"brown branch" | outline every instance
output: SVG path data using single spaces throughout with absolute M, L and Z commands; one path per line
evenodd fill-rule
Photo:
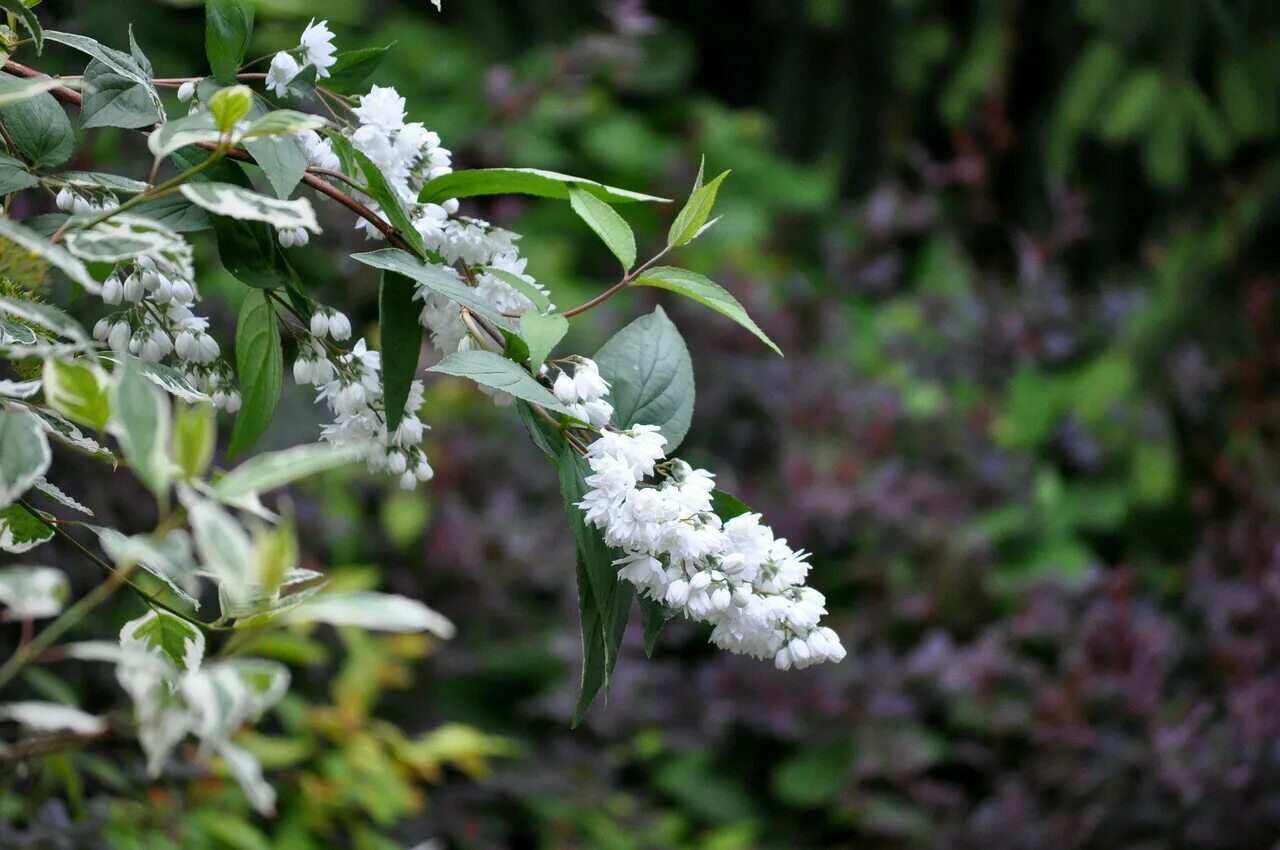
M 322 179 L 322 175 L 354 183 L 344 175 L 337 178 L 338 173 L 312 166 L 308 168 L 302 182 L 308 186 L 344 206 L 356 215 L 372 224 L 393 246 L 420 257 L 420 253 L 404 239 L 396 229 L 361 202 Z M 12 60 L 6 60 L 4 71 L 28 78 L 49 78 L 46 74 Z M 81 94 L 69 88 L 59 86 L 49 92 L 60 101 L 78 106 L 84 105 Z M 252 156 L 244 149 L 235 148 L 225 151 L 225 157 L 245 162 L 254 162 Z M 216 142 L 197 143 L 200 148 L 211 151 L 217 148 Z

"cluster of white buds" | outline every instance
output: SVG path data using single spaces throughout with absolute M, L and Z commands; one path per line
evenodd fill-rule
M 614 409 L 605 399 L 610 385 L 602 378 L 595 361 L 579 356 L 573 356 L 566 360 L 573 365 L 573 374 L 569 373 L 561 363 L 559 374 L 553 382 L 553 393 L 574 417 L 597 428 L 602 428 L 610 422 Z
M 696 620 L 714 624 L 711 641 L 722 649 L 759 658 L 772 658 L 780 670 L 842 659 L 846 653 L 834 631 L 818 624 L 826 609 L 823 594 L 805 585 L 809 567 L 806 553 L 794 551 L 752 512 L 722 522 L 712 508 L 713 474 L 675 459 L 663 463 L 665 440 L 656 427 L 643 425 L 622 432 L 604 431 L 585 453 L 593 474 L 584 479 L 589 488 L 579 506 L 588 522 L 602 530 L 608 544 L 627 553 L 617 563 L 620 577 L 632 582 L 646 595 Z M 652 476 L 660 479 L 659 483 L 645 483 Z
M 429 480 L 434 474 L 421 445 L 427 427 L 416 414 L 423 403 L 424 388 L 421 381 L 413 380 L 400 423 L 392 434 L 387 429 L 379 352 L 368 348 L 363 337 L 348 351 L 340 351 L 329 340 L 347 340 L 351 334 L 350 321 L 344 314 L 318 305 L 310 321 L 309 333 L 304 333 L 293 366 L 294 379 L 300 384 L 319 388 L 317 400 L 327 404 L 334 416 L 334 421 L 322 429 L 321 438 L 337 446 L 357 446 L 369 470 L 397 476 L 403 489 L 413 489 L 419 482 Z
M 310 234 L 306 228 L 281 228 L 277 230 L 278 240 L 281 246 L 285 248 L 306 246 L 310 240 Z
M 231 412 L 238 410 L 241 402 L 238 392 L 233 388 L 230 369 L 220 358 L 220 348 L 215 338 L 209 334 L 207 318 L 195 314 L 192 308 L 198 300 L 198 293 L 191 278 L 189 259 L 170 260 L 162 257 L 145 256 L 117 267 L 102 284 L 101 298 L 108 305 L 130 305 L 128 309 L 108 315 L 94 324 L 93 336 L 114 351 L 130 353 L 148 362 L 160 363 L 173 356 L 176 366 L 196 389 L 206 392 L 218 406 Z
M 120 206 L 119 201 L 115 194 L 105 189 L 96 194 L 91 194 L 65 185 L 56 193 L 55 203 L 58 208 L 64 211 L 75 215 L 98 214 L 115 210 Z
M 351 337 L 352 331 L 350 320 L 346 315 L 334 309 L 318 305 L 314 311 L 310 320 L 309 325 L 311 335 L 318 339 L 330 338 L 336 341 L 345 341 Z

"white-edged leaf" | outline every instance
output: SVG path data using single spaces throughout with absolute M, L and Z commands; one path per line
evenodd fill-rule
M 51 500 L 64 507 L 70 508 L 90 517 L 94 515 L 92 510 L 74 498 L 46 479 L 42 478 L 35 482 L 34 486 L 38 491 Z
M 212 115 L 206 110 L 167 121 L 148 136 L 148 147 L 155 158 L 160 158 L 187 146 L 217 141 L 222 135 Z
M 98 458 L 115 462 L 114 454 L 95 440 L 85 435 L 81 430 L 55 410 L 43 407 L 33 407 L 28 409 L 36 415 L 44 431 L 69 446 Z
M 636 245 L 634 235 L 629 225 L 609 204 L 584 190 L 575 188 L 570 190 L 570 203 L 573 210 L 597 235 L 622 264 L 624 271 L 628 271 L 635 265 L 636 255 Z
M 121 214 L 87 228 L 76 228 L 68 231 L 65 240 L 68 252 L 88 262 L 116 263 L 141 257 L 164 260 L 182 277 L 190 279 L 194 276 L 192 248 L 186 240 L 170 228 L 152 218 Z
M 199 608 L 198 594 L 200 587 L 189 534 L 180 529 L 171 532 L 158 542 L 148 535 L 127 536 L 113 529 L 99 526 L 89 526 L 97 535 L 102 548 L 119 569 L 136 564 L 162 581 L 180 598 L 194 608 Z
M 366 265 L 405 276 L 421 284 L 433 292 L 441 295 L 468 309 L 477 315 L 499 324 L 504 322 L 503 317 L 488 300 L 479 296 L 475 290 L 465 284 L 452 269 L 428 263 L 402 250 L 391 248 L 386 248 L 374 251 L 354 254 L 350 257 Z
M 371 630 L 397 632 L 429 632 L 443 639 L 451 639 L 457 631 L 450 620 L 419 601 L 402 596 L 371 591 L 352 591 L 319 595 L 283 614 L 283 619 L 289 622 L 321 622 L 337 626 L 353 626 Z
M 524 168 L 497 168 L 454 171 L 429 181 L 420 192 L 419 201 L 439 203 L 447 199 L 503 194 L 523 194 L 549 198 L 568 199 L 571 188 L 579 188 L 609 203 L 654 202 L 668 203 L 668 199 L 611 187 L 586 179 L 545 170 Z
M 7 219 L 0 219 L 0 237 L 12 242 L 45 260 L 92 294 L 101 294 L 101 286 L 92 276 L 81 260 L 77 258 L 60 245 L 56 245 L 29 228 Z
M 258 759 L 248 751 L 225 740 L 219 740 L 216 745 L 217 751 L 222 757 L 230 773 L 239 785 L 253 809 L 263 816 L 272 816 L 275 811 L 276 791 L 264 778 L 262 766 Z
M 56 335 L 79 342 L 86 342 L 87 338 L 81 326 L 68 315 L 59 309 L 48 304 L 3 296 L 0 296 L 0 314 L 6 314 L 38 326 Z
M 100 355 L 101 360 L 112 364 L 117 368 L 126 361 L 130 361 L 138 371 L 155 385 L 179 400 L 192 404 L 209 403 L 210 397 L 195 387 L 183 373 L 168 365 L 146 361 L 131 355 L 123 355 L 111 352 Z
M 32 731 L 44 733 L 66 731 L 84 735 L 98 735 L 106 731 L 108 725 L 105 719 L 88 713 L 74 707 L 60 703 L 39 701 L 21 701 L 0 704 L 0 719 L 14 721 Z
M 477 350 L 466 350 L 450 353 L 427 371 L 467 378 L 485 386 L 505 392 L 515 397 L 564 414 L 570 413 L 547 388 L 534 379 L 530 372 L 508 359 L 492 352 Z
M 240 134 L 240 139 L 247 139 L 296 135 L 308 130 L 319 130 L 330 124 L 322 116 L 285 109 L 270 112 L 256 119 Z
M 262 221 L 277 228 L 304 228 L 318 235 L 321 231 L 310 201 L 304 198 L 284 200 L 259 194 L 232 184 L 212 182 L 182 184 L 181 193 L 195 204 L 214 214 L 242 220 Z
M 254 494 L 260 494 L 308 476 L 349 464 L 361 456 L 358 448 L 333 446 L 329 444 L 314 443 L 301 445 L 289 449 L 257 455 L 243 463 L 214 483 L 209 491 L 217 499 L 237 499 Z
M 15 503 L 0 509 L 0 551 L 16 554 L 22 554 L 52 539 L 54 532 L 46 520 L 51 519 L 46 515 L 38 516 L 21 504 Z
M 65 86 L 72 87 L 78 87 L 78 81 L 66 81 L 56 78 L 37 77 L 33 78 L 20 78 L 3 74 L 0 78 L 0 108 L 28 100 L 52 89 Z
M 7 616 L 11 619 L 38 619 L 52 617 L 61 612 L 69 596 L 69 586 L 66 576 L 61 570 L 45 566 L 15 566 L 0 569 L 0 605 L 7 609 Z
M 40 392 L 42 385 L 41 380 L 37 379 L 26 381 L 16 381 L 5 379 L 0 379 L 0 396 L 11 398 L 23 399 L 30 398 Z
M 49 406 L 77 424 L 99 431 L 103 430 L 109 421 L 111 413 L 110 389 L 112 379 L 98 363 L 85 359 L 71 361 L 52 358 L 45 360 L 42 376 L 46 401 Z
M 220 590 L 236 605 L 244 604 L 252 595 L 253 550 L 249 536 L 231 514 L 209 500 L 193 497 L 187 506 L 194 535 L 195 546 L 204 567 L 218 580 Z
M 118 194 L 131 195 L 143 192 L 148 188 L 148 183 L 128 177 L 102 172 L 76 171 L 69 171 L 57 174 L 57 178 L 73 188 L 105 190 Z
M 134 359 L 127 359 L 118 370 L 113 384 L 111 433 L 117 438 L 132 469 L 155 495 L 166 493 L 171 478 L 168 450 L 171 427 L 171 409 L 168 401 L 151 381 L 147 380 L 136 366 Z
M 176 668 L 190 672 L 198 671 L 204 659 L 206 644 L 203 632 L 191 623 L 163 610 L 152 610 L 142 616 L 125 624 L 121 630 L 119 638 L 120 646 L 126 649 L 140 649 L 159 654 L 168 659 Z
M 46 438 L 36 419 L 31 413 L 10 406 L 0 406 L 0 506 L 8 506 L 24 493 L 39 479 L 44 475 L 51 462 L 51 452 Z

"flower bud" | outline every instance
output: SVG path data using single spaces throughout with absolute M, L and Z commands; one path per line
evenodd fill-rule
M 329 318 L 325 308 L 318 308 L 313 314 L 310 321 L 310 330 L 312 335 L 318 338 L 323 338 L 327 336 L 329 332 Z

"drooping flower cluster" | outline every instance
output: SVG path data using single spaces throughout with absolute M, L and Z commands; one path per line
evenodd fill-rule
M 350 320 L 338 311 L 320 305 L 313 314 L 308 333 L 304 333 L 293 368 L 294 379 L 300 384 L 318 387 L 317 401 L 324 401 L 334 415 L 334 421 L 322 429 L 321 438 L 337 446 L 357 446 L 370 472 L 388 472 L 398 477 L 402 488 L 413 489 L 418 482 L 429 480 L 434 473 L 421 446 L 426 427 L 416 414 L 423 402 L 424 386 L 418 379 L 412 382 L 402 418 L 393 434 L 388 432 L 384 400 L 380 352 L 368 348 L 365 338 L 359 339 L 349 351 L 343 351 L 333 344 L 351 338 Z
M 588 423 L 597 428 L 603 427 L 611 421 L 615 409 L 605 399 L 610 385 L 601 377 L 596 362 L 584 357 L 576 356 L 568 359 L 574 366 L 572 375 L 562 365 L 559 374 L 553 382 L 553 393 L 575 418 Z
M 200 297 L 194 281 L 189 246 L 183 241 L 179 241 L 169 250 L 120 264 L 102 284 L 101 298 L 108 305 L 128 304 L 128 308 L 102 318 L 93 326 L 93 337 L 114 351 L 132 354 L 148 362 L 161 363 L 169 359 L 196 389 L 207 394 L 217 406 L 233 413 L 240 408 L 241 400 L 233 385 L 230 367 L 220 357 L 220 346 L 208 332 L 209 319 L 192 312 Z
M 824 595 L 804 584 L 809 570 L 806 553 L 794 551 L 752 512 L 722 522 L 712 509 L 713 475 L 675 459 L 663 463 L 665 439 L 655 426 L 641 425 L 623 432 L 605 430 L 585 453 L 593 474 L 584 479 L 589 488 L 579 506 L 588 522 L 602 530 L 608 544 L 627 553 L 618 563 L 620 576 L 636 585 L 644 594 L 694 619 L 715 625 L 710 640 L 720 648 L 758 658 L 772 658 L 780 670 L 842 659 L 846 653 L 834 631 L 818 623 L 826 612 Z M 646 483 L 656 475 L 660 483 Z

